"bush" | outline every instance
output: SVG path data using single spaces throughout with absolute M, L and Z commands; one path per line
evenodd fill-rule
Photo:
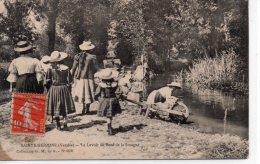
M 193 67 L 189 68 L 189 71 L 187 71 L 185 76 L 186 82 L 190 83 L 188 84 L 197 85 L 199 89 L 200 88 L 220 89 L 227 90 L 234 90 L 244 92 L 246 93 L 248 90 L 248 85 L 245 83 L 243 83 L 242 79 L 238 79 L 237 72 L 238 74 L 240 60 L 238 56 L 232 49 L 227 50 L 229 51 L 225 51 L 218 55 L 217 57 L 213 58 L 205 57 L 207 58 L 195 60 L 193 64 Z
M 0 89 L 6 89 L 9 87 L 9 83 L 6 81 L 6 77 L 7 78 L 9 73 L 8 72 L 8 67 L 10 63 L 0 63 Z
M 3 61 L 10 61 L 13 55 L 14 54 L 11 54 L 5 50 L 4 49 L 0 49 L 0 62 Z

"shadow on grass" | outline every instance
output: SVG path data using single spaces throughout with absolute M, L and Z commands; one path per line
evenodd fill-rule
M 69 121 L 68 122 L 68 127 L 66 128 L 62 128 L 62 131 L 65 131 L 72 132 L 76 130 L 82 130 L 80 129 L 90 128 L 96 125 L 101 125 L 107 122 L 103 120 L 92 120 L 92 121 L 85 124 L 75 125 L 71 125 L 70 127 L 70 123 L 80 122 L 82 120 L 79 118 L 74 118 Z M 54 121 L 54 123 L 46 125 L 45 127 L 45 131 L 48 132 L 56 128 L 56 124 Z
M 50 124 L 49 124 L 45 126 L 45 132 L 48 132 L 56 128 L 56 124 L 54 123 Z
M 147 126 L 146 124 L 135 124 L 137 125 L 133 125 L 123 126 L 125 127 L 119 126 L 119 127 L 114 129 L 115 133 L 123 133 L 136 129 L 136 130 L 140 130 Z
M 90 128 L 96 125 L 102 125 L 108 122 L 104 121 L 105 120 L 92 120 L 92 121 L 85 124 L 77 125 L 67 126 L 69 127 L 65 129 L 62 131 L 67 131 L 72 132 L 76 130 L 87 129 L 85 128 Z
M 76 114 L 70 117 L 71 118 L 72 118 L 80 116 L 94 115 L 97 115 L 97 111 L 91 111 L 85 114 L 80 114 L 82 113 Z

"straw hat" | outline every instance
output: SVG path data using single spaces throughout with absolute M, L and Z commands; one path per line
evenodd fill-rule
M 33 49 L 32 45 L 28 42 L 26 41 L 20 41 L 16 44 L 16 48 L 15 46 L 14 51 L 19 52 L 23 52 Z
M 46 63 L 49 62 L 50 58 L 51 60 L 51 57 L 46 55 L 42 57 L 41 61 L 42 63 Z
M 66 57 L 67 59 L 68 54 L 63 52 L 55 51 L 54 50 L 51 54 L 49 61 L 50 62 L 58 62 L 64 60 Z
M 172 87 L 182 88 L 181 84 L 178 82 L 173 82 L 169 84 L 167 84 L 167 86 Z
M 113 70 L 108 68 L 101 70 L 99 77 L 104 80 L 107 80 L 115 78 L 118 76 L 118 71 Z
M 79 46 L 80 49 L 83 50 L 91 50 L 95 48 L 95 45 L 90 42 L 92 41 L 82 41 L 84 42 L 80 45 Z

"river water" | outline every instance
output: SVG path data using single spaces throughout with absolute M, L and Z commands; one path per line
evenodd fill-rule
M 248 97 L 244 96 L 238 96 L 231 93 L 225 93 L 220 91 L 216 91 L 200 89 L 191 89 L 184 86 L 180 91 L 177 96 L 182 97 L 183 101 L 187 106 L 191 113 L 185 126 L 197 127 L 200 132 L 215 134 L 223 134 L 227 133 L 233 135 L 237 135 L 243 138 L 248 139 L 248 113 L 249 115 L 248 106 Z M 167 75 L 159 75 L 149 82 L 147 89 L 147 93 L 149 93 L 153 90 L 164 86 L 172 81 L 173 81 L 173 76 Z

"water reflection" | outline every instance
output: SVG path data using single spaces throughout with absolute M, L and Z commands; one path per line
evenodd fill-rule
M 244 138 L 248 138 L 248 97 L 242 96 L 236 96 L 231 93 L 226 93 L 219 91 L 214 91 L 205 89 L 201 89 L 184 87 L 177 96 L 179 97 L 183 97 L 184 102 L 188 107 L 192 113 L 189 118 L 189 121 L 195 122 L 193 124 L 199 128 L 201 132 L 210 133 L 226 133 L 234 135 L 238 135 Z M 149 93 L 153 90 L 164 86 L 169 83 L 173 80 L 173 76 L 165 75 L 160 75 L 147 84 L 147 92 Z

